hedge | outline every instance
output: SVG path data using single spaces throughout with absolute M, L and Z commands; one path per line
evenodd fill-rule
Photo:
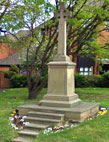
M 10 80 L 11 80 L 12 86 L 15 88 L 26 87 L 27 85 L 27 79 L 26 75 L 17 74 L 17 75 L 12 76 Z
M 76 88 L 95 87 L 105 87 L 109 88 L 109 72 L 107 72 L 102 75 L 97 75 L 87 76 L 81 75 L 77 73 L 75 75 L 75 86 Z M 18 74 L 16 73 L 14 69 L 13 68 L 13 72 L 12 70 L 10 71 L 1 71 L 4 72 L 5 76 L 6 77 L 10 79 L 13 87 L 26 87 L 27 85 L 27 79 L 26 75 Z M 43 74 L 42 72 L 42 77 L 40 78 L 40 82 L 44 81 L 44 78 L 47 77 L 48 73 L 47 74 L 47 70 L 44 70 Z M 31 78 L 31 81 L 34 80 L 35 76 L 34 74 Z M 45 87 L 47 87 L 46 85 Z
M 88 80 L 87 76 L 81 75 L 77 73 L 75 75 L 75 84 L 76 88 L 87 87 L 91 86 L 89 84 L 89 78 Z
M 101 77 L 101 87 L 105 87 L 109 88 L 109 72 L 104 73 Z
M 78 88 L 89 87 L 102 87 L 109 88 L 109 72 L 107 72 L 102 75 L 97 75 L 87 76 L 81 75 L 77 73 L 75 75 L 75 84 L 76 88 L 80 87 Z
M 75 75 L 75 87 L 78 88 L 93 87 L 105 87 L 109 88 L 109 72 L 105 73 L 103 75 L 99 75 L 87 76 L 81 75 L 77 73 Z M 13 75 L 11 78 L 11 82 L 14 88 L 15 87 L 25 87 L 27 86 L 27 82 L 26 75 L 16 74 L 17 75 Z M 40 80 L 40 81 L 44 81 L 44 76 L 42 76 Z M 34 74 L 31 79 L 32 79 L 32 81 L 35 76 Z

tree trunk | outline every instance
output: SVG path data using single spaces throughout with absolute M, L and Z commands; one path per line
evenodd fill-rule
M 44 80 L 44 81 L 40 83 L 40 85 L 35 86 L 35 84 L 33 88 L 29 88 L 29 94 L 28 99 L 36 99 L 40 92 L 45 86 L 47 83 L 47 79 Z
M 35 90 L 29 89 L 29 92 L 28 99 L 36 99 L 38 95 L 41 90 L 39 90 L 36 88 Z

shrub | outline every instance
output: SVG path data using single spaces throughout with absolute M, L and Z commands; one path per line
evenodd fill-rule
M 89 79 L 90 87 L 100 87 L 101 85 L 101 75 L 93 75 L 88 77 Z
M 78 87 L 82 87 L 80 88 L 85 87 L 105 87 L 109 88 L 109 72 L 107 72 L 102 75 L 98 75 L 86 76 L 78 74 L 75 74 L 75 86 Z
M 101 87 L 105 87 L 109 88 L 109 72 L 107 72 L 102 75 L 101 76 Z
M 11 71 L 0 71 L 4 73 L 4 77 L 9 79 L 14 75 L 16 75 L 16 73 Z
M 10 71 L 1 70 L 3 71 L 0 71 L 2 73 L 4 73 L 4 76 L 8 74 L 7 73 Z
M 12 76 L 16 75 L 16 72 L 11 71 L 7 71 L 6 73 L 5 71 L 5 78 L 9 78 L 9 80 Z
M 77 73 L 75 75 L 75 86 L 78 87 L 89 87 L 90 85 L 89 78 L 87 76 L 81 75 Z
M 10 71 L 14 72 L 18 74 L 19 72 L 19 68 L 15 65 L 11 65 L 10 70 Z
M 3 70 L 5 71 L 1 71 L 4 73 L 4 77 L 7 78 L 11 79 L 12 77 L 13 76 L 19 73 L 19 68 L 15 65 L 11 65 L 10 70 L 8 71 Z
M 17 74 L 13 76 L 12 75 L 11 82 L 14 88 L 25 87 L 26 87 L 27 83 L 27 77 L 24 75 Z

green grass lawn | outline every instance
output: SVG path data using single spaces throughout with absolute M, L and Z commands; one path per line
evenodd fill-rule
M 74 128 L 67 129 L 61 132 L 52 134 L 44 135 L 41 133 L 36 140 L 36 142 L 108 142 L 109 140 L 109 111 L 106 115 L 99 117 L 94 120 L 90 121 L 85 121 Z M 12 111 L 18 106 L 24 104 L 35 102 L 41 99 L 41 98 L 45 93 L 46 95 L 46 89 L 43 89 L 39 96 L 37 100 L 28 100 L 27 97 L 28 92 L 26 88 L 22 88 L 18 89 L 8 89 L 4 91 L 6 92 L 0 91 L 0 142 L 10 142 L 13 137 L 17 136 L 17 132 L 14 131 L 11 127 L 8 119 Z M 86 101 L 95 102 L 99 102 L 100 104 L 101 105 L 105 107 L 109 106 L 109 88 L 79 88 L 75 90 L 79 95 L 82 100 Z M 75 136 L 78 138 L 74 139 L 73 140 L 73 136 Z

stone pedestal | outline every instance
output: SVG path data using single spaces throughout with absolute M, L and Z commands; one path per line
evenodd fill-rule
M 75 91 L 74 78 L 74 73 L 75 63 L 71 62 L 61 62 L 57 61 L 59 62 L 50 62 L 48 65 L 48 95 L 59 95 L 70 96 L 74 95 Z
M 48 89 L 47 96 L 46 94 L 41 102 L 40 102 L 42 106 L 45 105 L 55 107 L 61 107 L 68 108 L 73 106 L 73 105 L 81 102 L 81 100 L 79 99 L 77 94 L 75 94 L 74 71 L 75 63 L 69 61 L 69 62 L 62 61 L 58 61 L 56 62 L 50 62 L 48 65 Z

